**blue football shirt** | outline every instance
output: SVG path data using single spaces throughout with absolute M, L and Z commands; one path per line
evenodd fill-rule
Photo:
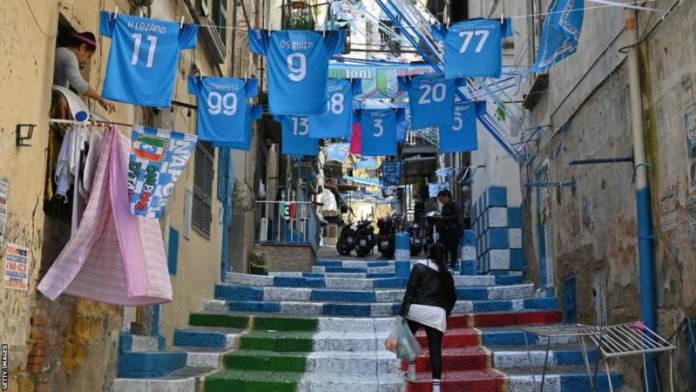
M 189 93 L 198 96 L 198 139 L 218 143 L 223 143 L 244 141 L 246 117 L 247 100 L 257 95 L 258 91 L 258 81 L 254 79 L 245 80 L 235 78 L 213 77 L 199 77 L 191 75 L 188 80 Z
M 361 156 L 391 156 L 396 155 L 397 139 L 397 111 L 390 109 L 380 109 L 378 110 L 362 110 L 356 112 L 356 116 L 359 121 L 361 129 L 362 147 Z
M 442 126 L 447 127 L 451 126 L 454 119 L 454 111 L 455 91 L 458 81 L 454 79 L 446 79 L 443 74 L 430 74 L 418 76 L 412 79 L 403 78 L 401 82 L 408 87 L 409 103 L 411 118 L 411 129 L 420 129 L 430 127 Z
M 276 121 L 280 122 L 282 130 L 282 154 L 293 156 L 317 156 L 319 151 L 318 148 L 318 139 L 310 138 L 310 124 L 308 116 L 275 116 Z
M 250 149 L 252 137 L 252 130 L 253 122 L 259 119 L 263 116 L 263 107 L 260 105 L 247 105 L 244 112 L 246 112 L 244 129 L 243 140 L 237 142 L 213 143 L 215 147 L 234 149 L 249 151 Z
M 334 55 L 343 51 L 345 33 L 341 31 L 327 31 L 325 35 L 314 31 L 292 30 L 276 31 L 270 32 L 266 30 L 250 29 L 248 34 L 252 52 L 267 56 L 267 69 L 270 113 L 278 115 L 303 115 L 322 114 L 326 110 L 329 58 Z
M 353 81 L 341 79 L 331 79 L 328 83 L 328 90 L 326 110 L 323 114 L 309 116 L 309 120 L 311 124 L 310 131 L 311 138 L 331 138 L 350 137 L 352 133 L 353 115 L 353 98 L 360 93 L 360 80 Z
M 508 18 L 502 25 L 500 20 L 488 19 L 474 19 L 457 23 L 446 29 L 442 27 L 433 27 L 433 33 L 436 39 L 445 40 L 445 77 L 449 79 L 461 77 L 500 77 L 502 70 L 502 38 L 506 37 L 511 35 L 511 23 Z
M 100 34 L 112 38 L 111 46 L 102 96 L 111 100 L 153 107 L 170 107 L 174 89 L 180 50 L 195 48 L 197 40 L 198 25 L 185 24 L 182 29 L 179 23 L 120 14 L 116 16 L 106 11 L 101 11 Z
M 476 120 L 477 118 L 477 104 L 470 102 L 456 103 L 454 108 L 455 112 L 453 124 L 449 127 L 439 127 L 439 151 L 442 153 L 447 153 L 471 151 L 478 149 Z

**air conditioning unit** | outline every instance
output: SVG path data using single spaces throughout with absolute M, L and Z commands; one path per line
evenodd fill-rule
M 263 217 L 265 218 L 261 218 L 260 224 L 259 237 L 259 241 L 264 242 L 264 241 L 268 241 L 268 218 Z
M 199 0 L 200 7 L 201 13 L 204 16 L 209 16 L 210 14 L 209 10 L 210 10 L 209 4 L 211 0 Z

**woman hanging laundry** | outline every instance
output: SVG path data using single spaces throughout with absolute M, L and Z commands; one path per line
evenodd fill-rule
M 429 248 L 428 260 L 420 261 L 412 268 L 407 287 L 401 306 L 400 315 L 406 319 L 413 334 L 421 327 L 425 327 L 427 335 L 432 372 L 433 386 L 432 392 L 441 392 L 440 384 L 442 369 L 442 343 L 444 334 L 446 330 L 446 317 L 450 315 L 456 301 L 456 295 L 453 278 L 446 266 L 447 252 L 443 244 L 437 243 Z M 407 377 L 410 382 L 416 381 L 416 374 L 415 361 L 409 361 Z
M 115 105 L 101 97 L 101 95 L 93 88 L 89 84 L 83 77 L 80 71 L 91 59 L 96 49 L 96 40 L 94 34 L 90 32 L 83 32 L 81 33 L 72 33 L 65 46 L 57 48 L 55 53 L 54 72 L 53 84 L 65 87 L 70 87 L 78 93 L 86 96 L 98 102 L 104 109 L 110 113 L 115 111 Z

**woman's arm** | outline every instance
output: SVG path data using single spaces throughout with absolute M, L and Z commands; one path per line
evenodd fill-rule
M 408 312 L 408 308 L 415 297 L 416 291 L 418 287 L 419 282 L 419 278 L 418 267 L 414 266 L 411 271 L 404 296 L 402 301 L 400 310 L 399 315 L 405 318 Z
M 79 64 L 75 55 L 68 51 L 59 51 L 57 55 L 59 58 L 56 59 L 59 63 L 62 72 L 72 88 L 79 93 L 84 95 L 98 102 L 109 113 L 115 111 L 115 106 L 114 104 L 103 99 L 89 84 L 83 77 L 80 71 Z

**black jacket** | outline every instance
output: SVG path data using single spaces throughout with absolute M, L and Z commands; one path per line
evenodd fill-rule
M 411 271 L 406 290 L 401 306 L 400 314 L 403 318 L 407 315 L 409 304 L 415 304 L 435 306 L 442 308 L 446 311 L 448 317 L 451 313 L 456 301 L 456 292 L 452 275 L 447 271 L 442 274 L 422 264 L 415 264 Z
M 441 231 L 459 230 L 461 228 L 459 210 L 453 199 L 447 204 L 443 205 L 441 212 L 441 216 L 440 221 L 437 228 Z

